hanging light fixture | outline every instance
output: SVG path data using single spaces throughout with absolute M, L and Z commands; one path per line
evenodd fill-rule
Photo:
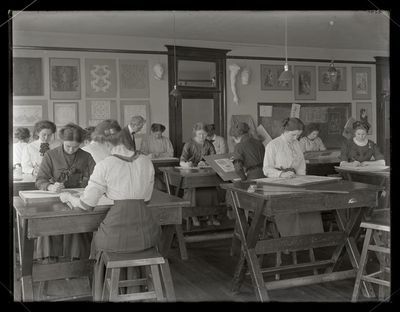
M 293 80 L 293 75 L 291 71 L 289 71 L 288 61 L 287 46 L 287 15 L 285 15 L 285 61 L 284 70 L 279 77 L 278 81 L 279 80 L 281 82 L 286 82 L 291 80 L 292 78 Z
M 170 93 L 170 95 L 176 98 L 180 97 L 181 96 L 181 92 L 177 89 L 177 72 L 176 53 L 176 41 L 175 22 L 175 14 L 173 11 L 173 24 L 174 42 L 174 60 L 175 78 L 175 83 L 173 89 Z
M 333 57 L 332 59 L 327 72 L 328 72 L 329 78 L 331 82 L 335 82 L 337 78 L 338 73 L 337 70 L 334 65 L 334 62 Z M 332 19 L 329 23 L 332 30 L 333 24 L 334 26 L 334 22 Z

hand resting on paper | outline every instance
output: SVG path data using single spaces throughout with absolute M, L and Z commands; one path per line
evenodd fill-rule
M 293 171 L 285 171 L 287 172 L 282 172 L 280 175 L 280 177 L 285 178 L 292 178 L 296 175 L 295 174 Z
M 52 192 L 59 193 L 60 193 L 63 188 L 65 188 L 64 184 L 62 183 L 57 182 L 53 184 L 49 184 L 47 188 L 47 190 Z
M 80 198 L 75 196 L 68 192 L 63 192 L 60 194 L 60 198 L 61 202 L 66 203 L 67 203 L 70 208 L 73 209 L 83 209 L 83 208 L 80 203 Z
M 206 165 L 205 161 L 200 161 L 197 166 L 200 167 L 205 167 Z
M 193 166 L 193 164 L 190 160 L 189 162 L 181 161 L 180 164 L 181 167 L 185 168 L 189 168 Z

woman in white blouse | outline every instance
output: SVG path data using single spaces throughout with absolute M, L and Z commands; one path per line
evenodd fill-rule
M 299 141 L 301 148 L 303 152 L 323 151 L 327 150 L 322 140 L 318 135 L 320 130 L 318 124 L 312 123 L 306 127 L 305 134 Z
M 37 174 L 44 155 L 48 150 L 52 149 L 61 145 L 61 142 L 57 140 L 53 140 L 53 136 L 56 131 L 56 125 L 52 122 L 47 120 L 43 120 L 35 123 L 33 131 L 33 138 L 37 137 L 37 139 L 29 144 L 23 149 L 21 162 L 22 168 L 22 172 L 25 173 L 32 174 L 36 176 Z
M 163 136 L 162 134 L 165 130 L 165 126 L 161 124 L 157 123 L 153 123 L 151 126 L 151 134 L 145 137 L 141 142 L 140 151 L 145 154 L 153 158 L 173 157 L 174 150 L 171 142 L 168 138 Z
M 20 127 L 15 130 L 14 136 L 17 140 L 17 142 L 13 144 L 13 166 L 20 165 L 21 165 L 22 154 L 23 150 L 28 144 L 28 143 L 30 136 L 30 132 L 28 128 L 27 128 Z
M 114 200 L 114 204 L 110 209 L 93 237 L 91 254 L 90 258 L 96 260 L 93 283 L 93 297 L 95 301 L 100 300 L 101 292 L 104 279 L 104 268 L 98 263 L 103 251 L 118 252 L 130 252 L 141 251 L 156 246 L 161 232 L 161 228 L 153 217 L 150 209 L 148 209 L 145 203 L 151 200 L 154 182 L 154 167 L 149 157 L 128 149 L 125 142 L 123 133 L 112 128 L 103 128 L 103 140 L 110 149 L 111 155 L 96 164 L 87 186 L 80 198 L 68 193 L 61 193 L 60 198 L 62 202 L 70 202 L 75 209 L 81 209 L 85 211 L 92 211 L 104 194 L 109 198 Z M 134 270 L 129 270 L 128 274 L 135 275 L 140 274 Z
M 296 118 L 287 118 L 282 123 L 283 129 L 283 133 L 278 137 L 274 139 L 267 144 L 264 158 L 263 169 L 265 176 L 270 177 L 275 177 L 290 178 L 299 175 L 306 175 L 306 166 L 304 157 L 298 139 L 304 128 L 304 125 L 300 119 Z M 296 235 L 323 232 L 322 220 L 319 212 L 312 212 L 310 213 L 304 213 L 300 214 L 296 213 L 275 216 L 276 225 L 282 237 Z

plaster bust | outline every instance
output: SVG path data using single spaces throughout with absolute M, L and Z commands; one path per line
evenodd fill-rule
M 160 80 L 162 79 L 164 73 L 164 69 L 162 65 L 158 63 L 153 66 L 154 76 L 155 79 Z

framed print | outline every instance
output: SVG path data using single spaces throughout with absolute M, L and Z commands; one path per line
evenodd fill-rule
M 105 119 L 113 119 L 117 120 L 118 118 L 117 107 L 116 100 L 103 99 L 101 100 L 86 100 L 86 108 L 87 124 L 90 126 L 95 126 Z
M 27 127 L 32 126 L 38 121 L 42 120 L 43 118 L 43 113 L 42 106 L 40 105 L 14 105 L 13 108 L 13 126 L 23 127 Z
M 13 60 L 13 96 L 39 96 L 44 94 L 43 85 L 42 58 L 34 58 L 14 57 Z
M 369 67 L 352 67 L 352 98 L 355 99 L 371 99 L 371 68 Z
M 91 98 L 115 98 L 117 91 L 116 64 L 115 60 L 111 59 L 85 59 L 85 69 L 86 91 L 86 97 Z
M 356 120 L 365 123 L 369 128 L 368 133 L 366 134 L 370 135 L 373 134 L 372 131 L 372 126 L 371 122 L 373 118 L 372 113 L 372 103 L 370 102 L 356 102 Z
M 261 76 L 261 90 L 292 90 L 292 81 L 282 82 L 278 81 L 279 77 L 284 70 L 284 69 L 283 65 L 275 65 L 261 64 L 260 70 Z M 291 71 L 293 67 L 289 66 L 289 71 Z
M 50 58 L 50 99 L 81 99 L 81 90 L 80 67 L 80 60 L 78 59 L 54 58 Z
M 119 90 L 121 98 L 149 98 L 149 70 L 148 61 L 140 60 L 119 60 Z
M 148 134 L 150 130 L 150 126 L 151 122 L 150 123 L 149 105 L 150 107 L 149 101 L 144 100 L 140 101 L 127 100 L 125 101 L 121 101 L 121 110 L 120 108 L 122 125 L 124 126 L 128 125 L 132 117 L 138 115 L 142 116 L 146 120 L 145 124 L 141 130 L 136 134 L 141 135 Z
M 54 102 L 53 110 L 54 118 L 54 123 L 55 123 L 57 127 L 66 125 L 66 124 L 71 122 L 77 124 L 78 124 L 78 103 L 76 102 Z
M 318 81 L 319 91 L 346 91 L 346 82 L 347 84 L 346 75 L 346 67 L 336 67 L 337 72 L 337 76 L 335 80 L 331 80 L 329 76 L 328 71 L 329 67 L 327 66 L 319 66 L 318 69 Z
M 294 81 L 295 85 L 294 89 L 295 93 L 295 100 L 316 100 L 316 71 L 315 66 L 294 66 Z

